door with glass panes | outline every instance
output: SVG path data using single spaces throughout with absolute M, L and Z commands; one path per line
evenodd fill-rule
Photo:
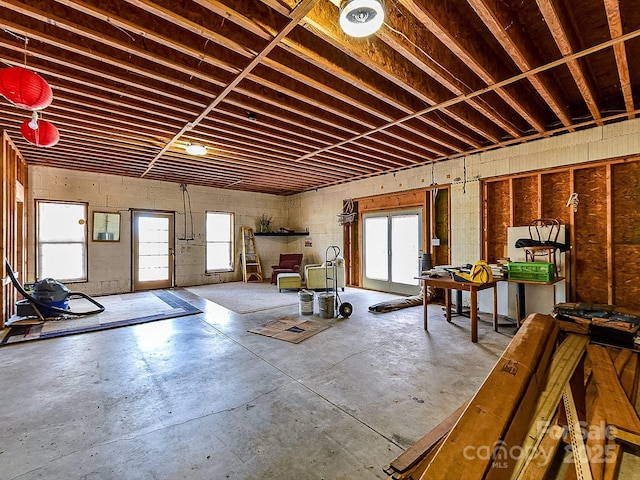
M 132 215 L 133 247 L 133 280 L 134 290 L 142 290 L 172 287 L 174 282 L 174 214 L 165 212 L 141 211 L 134 211 Z
M 416 278 L 419 274 L 419 261 L 421 253 L 422 237 L 422 215 L 420 210 L 405 210 L 401 211 L 372 213 L 363 215 L 363 257 L 364 261 L 363 278 L 363 287 L 367 288 L 382 291 L 414 295 L 419 293 L 420 287 L 419 282 Z

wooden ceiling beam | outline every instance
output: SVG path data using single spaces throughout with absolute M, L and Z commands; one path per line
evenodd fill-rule
M 629 119 L 635 118 L 634 111 L 635 108 L 628 61 L 625 43 L 617 43 L 613 48 L 616 61 L 616 65 L 620 82 L 620 86 L 624 101 L 625 107 L 629 115 Z M 614 39 L 620 37 L 623 33 L 623 28 L 621 15 L 620 11 L 619 0 L 604 0 L 604 5 L 611 38 Z
M 266 47 L 255 56 L 243 70 L 225 88 L 198 117 L 184 126 L 165 147 L 150 163 L 147 169 L 142 176 L 143 177 L 150 171 L 154 164 L 170 146 L 174 142 L 179 139 L 181 135 L 192 128 L 199 123 L 242 81 L 266 56 L 269 52 L 275 48 L 278 44 L 302 19 L 313 7 L 316 0 L 301 0 L 291 11 L 289 16 L 291 20 L 269 43 Z
M 137 36 L 141 39 L 147 39 L 170 48 L 190 57 L 195 57 L 202 61 L 236 75 L 239 71 L 238 67 L 223 61 L 220 58 L 205 54 L 201 50 L 194 53 L 193 49 L 174 39 L 171 39 L 159 34 L 154 30 L 141 26 L 140 24 L 113 14 L 94 5 L 90 5 L 85 2 L 70 0 L 55 0 L 55 1 L 95 19 L 99 20 L 103 25 L 109 25 L 125 31 Z M 230 43 L 230 51 L 247 58 L 251 58 L 253 53 L 247 49 L 237 48 L 236 44 Z M 225 39 L 212 32 L 213 38 L 220 40 L 222 46 L 227 44 Z
M 23 33 L 29 35 L 33 38 L 39 38 L 36 32 L 28 31 L 24 29 L 19 29 Z M 127 69 L 130 68 L 126 65 L 119 64 L 119 62 L 114 60 L 110 63 L 115 66 L 118 66 L 123 69 Z M 152 72 L 151 75 L 157 80 L 162 81 L 166 78 L 156 74 Z M 78 54 L 83 53 L 82 49 L 74 49 L 74 53 Z M 319 117 L 316 117 L 316 119 L 323 121 L 328 124 L 330 123 Z M 170 81 L 180 87 L 180 82 Z M 91 54 L 94 58 L 98 58 L 98 54 Z M 271 101 L 270 97 L 266 95 L 265 99 Z M 138 73 L 142 74 L 145 72 L 138 70 Z M 11 26 L 16 30 L 18 30 L 15 25 Z M 280 106 L 279 102 L 278 104 L 274 104 L 274 106 Z M 64 43 L 63 45 L 59 45 L 61 48 L 65 46 Z M 206 92 L 202 91 L 203 96 Z M 48 40 L 53 41 L 50 37 Z M 68 47 L 68 43 L 65 45 Z M 352 131 L 351 133 L 357 133 Z
M 115 41 L 108 41 L 107 44 L 113 48 L 117 48 L 130 54 L 133 53 L 138 54 L 148 60 L 153 61 L 158 64 L 163 64 L 169 68 L 173 68 L 191 76 L 202 77 L 202 74 L 198 70 L 185 67 L 180 65 L 175 62 L 170 62 L 156 56 L 140 49 L 134 49 L 127 44 Z M 81 35 L 85 35 L 93 40 L 98 41 L 104 37 L 94 35 L 86 29 L 70 26 L 66 24 L 64 19 L 56 18 L 52 19 L 48 18 L 58 26 L 65 25 L 65 29 Z M 166 11 L 162 10 L 152 9 L 148 2 L 139 2 L 135 1 L 134 4 L 141 5 L 143 4 L 154 13 L 157 13 L 166 19 L 175 17 L 175 15 L 169 15 Z M 155 36 L 155 41 L 161 41 L 163 45 L 175 48 L 175 43 Z M 94 13 L 98 19 L 106 14 L 92 11 L 85 8 L 81 10 L 85 13 Z M 260 78 L 254 75 L 250 75 L 247 77 L 268 86 L 268 82 L 264 81 Z M 185 21 L 179 23 L 192 29 L 195 28 L 192 23 Z M 183 46 L 177 50 L 184 52 L 189 51 L 188 47 Z M 188 52 L 194 56 L 200 53 L 195 51 Z M 127 26 L 126 22 L 116 22 L 123 26 Z M 361 102 L 358 106 L 361 108 L 367 103 Z M 76 4 L 72 2 L 63 2 L 66 4 Z M 251 96 L 251 92 L 246 92 L 247 96 Z M 439 151 L 438 153 L 442 154 L 445 152 Z M 305 68 L 299 68 L 301 71 Z M 134 30 L 132 26 L 128 26 Z M 291 68 L 288 73 L 291 73 Z M 356 117 L 352 116 L 352 119 Z
M 573 54 L 574 50 L 572 46 L 575 42 L 574 35 L 570 33 L 569 29 L 562 21 L 558 10 L 559 6 L 552 1 L 548 0 L 536 0 L 537 4 L 562 56 L 567 56 Z M 591 80 L 587 76 L 578 60 L 572 60 L 567 62 L 568 68 L 588 108 L 591 115 L 599 126 L 603 125 L 599 107 Z
M 469 35 L 468 32 L 474 30 L 461 17 L 447 10 L 445 4 L 440 2 L 428 2 L 413 0 L 398 0 L 400 4 L 418 20 L 418 25 L 424 25 L 425 30 L 429 31 L 445 46 L 488 85 L 494 84 L 513 75 L 493 59 L 489 50 L 481 37 Z M 522 91 L 518 93 L 509 88 L 497 88 L 496 93 L 540 133 L 546 129 L 543 112 L 533 101 L 526 100 L 528 96 Z
M 331 6 L 323 9 L 315 9 L 306 19 L 305 28 L 310 29 L 315 36 L 319 36 L 344 54 L 348 55 L 369 70 L 398 86 L 402 85 L 402 90 L 407 91 L 425 104 L 432 105 L 451 97 L 451 93 L 436 83 L 425 81 L 424 75 L 385 43 L 373 36 L 355 40 L 343 33 L 339 27 L 337 9 Z M 482 141 L 464 133 L 463 129 L 458 127 L 457 132 L 453 132 L 448 128 L 447 123 L 456 122 L 483 138 L 493 141 L 501 137 L 503 132 L 496 124 L 490 124 L 474 110 L 467 106 L 460 105 L 459 107 L 443 109 L 442 113 L 448 117 L 447 121 L 441 123 L 440 127 L 454 136 L 464 135 L 464 141 L 477 147 Z M 363 74 L 358 79 L 358 83 L 376 85 L 370 72 L 367 79 Z M 379 92 L 383 97 L 389 98 L 393 92 Z M 295 0 L 284 0 L 291 3 Z
M 522 72 L 527 72 L 544 63 L 536 59 L 533 48 L 528 40 L 521 34 L 522 30 L 518 25 L 518 21 L 508 10 L 506 5 L 501 3 L 497 0 L 467 0 L 496 39 Z M 555 83 L 543 75 L 532 75 L 527 78 L 564 126 L 573 132 L 571 116 L 567 108 L 567 104 Z
M 117 42 L 111 42 L 110 45 L 111 46 L 115 48 L 123 48 L 121 44 L 120 46 Z M 198 71 L 193 71 L 189 72 L 186 72 L 191 74 L 192 75 L 198 75 Z M 83 33 L 83 31 L 78 29 L 71 29 L 70 27 L 70 30 L 74 30 L 78 33 Z M 170 65 L 169 62 L 165 62 L 164 64 L 169 67 L 173 67 L 173 65 Z M 146 58 L 149 59 L 153 57 L 147 53 Z M 358 120 L 358 117 L 354 116 L 352 116 L 352 120 Z M 279 86 L 275 85 L 270 85 L 274 88 L 276 88 Z M 282 90 L 282 85 L 279 85 L 280 90 Z M 322 107 L 323 107 L 323 105 L 317 105 L 315 106 Z M 140 4 L 140 2 L 134 2 L 132 3 Z M 250 77 L 254 78 L 258 77 L 252 76 Z M 326 111 L 326 106 L 324 106 L 325 111 Z M 154 13 L 158 13 L 155 10 L 154 11 Z M 390 155 L 395 155 L 391 153 L 390 153 Z M 384 145 L 382 148 L 383 148 L 384 151 Z M 159 62 L 157 63 L 161 63 L 163 62 Z M 263 80 L 263 84 L 265 83 Z M 279 82 L 282 83 L 284 82 Z M 299 99 L 299 94 L 298 97 Z M 402 164 L 397 164 L 400 165 Z
M 306 62 L 314 64 L 324 71 L 331 71 L 334 78 L 323 83 L 314 82 L 303 73 L 309 68 L 304 64 L 292 64 L 291 58 L 274 61 L 273 58 L 281 58 L 281 49 L 275 49 L 269 57 L 264 58 L 263 64 L 276 71 L 284 72 L 287 76 L 296 79 L 302 83 L 306 83 L 328 94 L 339 98 L 356 106 L 361 110 L 368 110 L 376 115 L 381 116 L 383 111 L 388 111 L 389 105 L 398 108 L 398 103 L 391 104 L 386 98 L 386 107 L 380 105 L 375 111 L 369 106 L 372 102 L 370 97 L 366 99 L 357 99 L 333 89 L 328 86 L 340 82 L 337 78 L 343 78 L 348 73 L 343 70 L 338 71 L 318 54 L 307 49 L 307 53 L 299 57 Z M 256 28 L 251 31 L 266 31 L 275 32 L 274 25 L 261 23 L 261 28 Z M 198 2 L 218 14 L 222 11 L 218 4 L 213 4 Z M 225 9 L 226 13 L 233 18 L 242 18 L 241 24 L 245 25 L 249 20 L 236 12 L 232 13 Z M 439 142 L 444 146 L 461 152 L 465 147 L 461 149 L 450 141 Z M 370 89 L 364 92 L 380 99 L 380 92 Z M 249 75 L 248 77 L 260 84 L 264 84 L 261 78 L 255 75 Z M 446 131 L 446 125 L 439 124 L 432 126 L 438 131 Z M 283 38 L 283 45 L 289 45 L 291 36 Z M 459 131 L 450 137 L 454 139 L 459 136 Z M 351 83 L 357 84 L 355 76 Z M 290 47 L 288 51 L 294 51 Z M 293 53 L 299 54 L 298 50 Z

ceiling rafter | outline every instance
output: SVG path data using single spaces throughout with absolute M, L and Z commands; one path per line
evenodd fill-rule
M 23 140 L 18 127 L 29 115 L 0 99 L 0 122 L 29 164 L 193 184 L 219 188 L 286 195 L 377 176 L 594 126 L 637 117 L 632 93 L 640 88 L 640 71 L 629 61 L 640 55 L 640 10 L 617 0 L 581 0 L 579 9 L 573 1 L 501 0 L 386 0 L 385 24 L 373 38 L 355 39 L 344 35 L 338 25 L 339 0 L 315 0 L 293 26 L 290 14 L 297 0 L 56 0 L 0 0 L 0 60 L 4 66 L 26 64 L 50 83 L 55 100 L 41 115 L 58 127 L 62 138 L 56 147 L 41 149 Z M 203 143 L 209 150 L 204 157 L 190 157 L 183 149 L 186 142 Z
M 397 0 L 436 37 L 488 85 L 493 84 L 512 75 L 505 67 L 500 68 L 490 57 L 489 49 L 483 44 L 482 39 L 476 39 L 463 33 L 471 29 L 464 19 L 443 10 L 443 4 L 436 2 L 431 2 L 428 7 L 422 2 L 416 2 L 412 0 Z M 530 101 L 526 100 L 526 96 L 521 92 L 517 95 L 506 88 L 498 88 L 495 93 L 510 105 L 532 126 L 539 132 L 545 131 L 543 114 L 537 106 Z
M 529 42 L 519 33 L 521 30 L 515 17 L 508 12 L 505 5 L 495 0 L 467 0 L 487 27 L 522 72 L 530 71 L 542 62 L 532 60 L 535 56 Z M 532 75 L 527 78 L 553 111 L 561 122 L 573 132 L 571 116 L 559 90 L 553 82 L 536 75 Z
M 560 17 L 557 6 L 551 0 L 537 0 L 537 3 L 544 18 L 562 55 L 565 56 L 570 55 L 575 52 L 572 47 L 571 35 L 568 28 L 564 25 Z M 581 93 L 588 108 L 597 125 L 603 125 L 592 83 L 577 60 L 573 60 L 566 63 L 580 92 Z
M 624 43 L 619 43 L 613 46 L 613 49 L 616 60 L 616 65 L 619 77 L 620 85 L 624 100 L 625 105 L 630 119 L 635 117 L 633 112 L 635 108 L 634 103 L 629 67 L 625 45 Z M 604 0 L 604 3 L 610 34 L 613 39 L 620 37 L 623 33 L 623 28 L 619 0 Z
M 342 77 L 349 76 L 353 79 L 353 83 L 357 83 L 357 76 L 343 69 L 336 70 L 335 67 L 324 62 L 319 54 L 298 42 L 294 42 L 289 38 L 284 38 L 282 44 L 290 47 L 286 50 L 300 56 L 305 61 L 315 65 L 324 70 L 330 71 L 334 77 Z M 287 69 L 287 74 L 303 83 L 308 82 L 307 78 L 302 72 L 305 70 L 304 65 L 298 65 L 293 68 L 288 68 L 268 57 L 264 59 L 263 64 L 270 67 L 275 70 Z M 392 106 L 402 109 L 405 114 L 413 110 L 401 106 L 396 100 L 392 102 L 390 98 L 382 96 L 379 91 L 370 88 L 363 92 L 378 99 L 386 102 L 386 107 Z M 434 127 L 449 133 L 454 138 L 460 136 L 460 131 L 449 131 L 446 125 L 435 123 L 429 123 Z M 367 104 L 371 102 L 371 98 L 364 100 L 352 100 L 360 109 L 368 109 Z M 261 24 L 263 31 L 268 31 L 275 35 L 277 31 L 273 25 Z M 441 141 L 441 145 L 457 150 L 451 142 Z M 352 97 L 342 94 L 339 96 L 345 101 L 349 101 Z M 377 111 L 371 110 L 374 114 L 381 115 L 382 104 Z M 157 11 L 149 6 L 149 2 L 144 2 L 148 6 L 150 12 L 154 13 Z M 240 15 L 236 13 L 232 14 L 229 13 L 234 19 Z M 161 11 L 160 14 L 166 17 L 166 11 Z M 329 86 L 324 86 L 323 90 L 328 91 Z M 300 53 L 302 47 L 305 52 L 302 56 Z M 278 53 L 276 49 L 271 55 L 273 56 Z M 177 23 L 181 24 L 183 20 L 177 19 Z M 214 37 L 206 37 L 209 39 L 214 39 Z M 475 146 L 479 143 L 472 142 Z M 291 2 L 292 7 L 296 4 Z M 329 92 L 335 94 L 340 92 Z M 338 46 L 343 45 L 338 42 Z

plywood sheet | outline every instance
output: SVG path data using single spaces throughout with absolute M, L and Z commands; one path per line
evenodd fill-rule
M 606 166 L 575 170 L 574 186 L 579 196 L 579 206 L 574 218 L 575 226 L 575 237 L 573 241 L 573 254 L 576 258 L 575 267 L 575 283 L 576 301 L 591 303 L 608 303 L 608 284 L 609 286 L 607 255 L 608 248 L 607 241 L 607 189 Z
M 570 209 L 566 205 L 567 200 L 572 192 L 570 190 L 570 171 L 563 171 L 541 175 L 541 217 L 546 218 L 556 218 L 563 224 L 570 224 Z
M 486 260 L 490 263 L 496 263 L 497 259 L 505 257 L 507 245 L 507 229 L 511 224 L 510 203 L 508 200 L 510 196 L 509 180 L 489 182 L 486 189 L 487 194 L 485 214 L 487 227 L 485 235 L 486 241 Z
M 528 176 L 513 179 L 513 195 L 514 211 L 513 226 L 522 226 L 527 225 L 533 220 L 540 217 L 538 206 L 539 191 L 538 179 L 537 175 Z

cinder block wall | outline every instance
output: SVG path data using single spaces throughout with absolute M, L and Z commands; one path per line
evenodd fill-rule
M 240 280 L 242 274 L 237 260 L 235 272 L 228 274 L 204 275 L 204 211 L 235 211 L 237 235 L 241 226 L 255 227 L 255 218 L 264 212 L 273 215 L 273 228 L 287 227 L 299 230 L 309 229 L 309 237 L 258 237 L 257 242 L 264 272 L 268 276 L 280 253 L 300 252 L 304 253 L 304 263 L 322 263 L 327 247 L 333 245 L 342 246 L 342 227 L 337 223 L 343 199 L 391 193 L 426 187 L 432 183 L 432 166 L 424 165 L 413 169 L 352 182 L 287 197 L 231 191 L 189 185 L 194 224 L 194 240 L 178 240 L 176 244 L 176 278 L 178 286 L 182 286 Z M 457 159 L 435 163 L 433 169 L 434 181 L 440 185 L 451 184 L 451 252 L 453 265 L 471 262 L 480 258 L 480 179 L 559 166 L 640 154 L 640 118 L 614 124 L 536 141 Z M 89 242 L 89 283 L 73 285 L 73 289 L 93 294 L 109 294 L 129 291 L 131 287 L 131 266 L 130 209 L 150 209 L 176 212 L 176 237 L 184 238 L 183 194 L 177 184 L 116 176 L 91 174 L 33 166 L 29 170 L 29 280 L 34 280 L 34 199 L 81 201 L 88 202 L 90 218 L 93 211 L 119 211 L 122 215 L 121 241 L 115 244 Z
M 100 175 L 35 166 L 29 168 L 30 191 L 28 236 L 29 250 L 28 276 L 30 281 L 35 280 L 35 199 L 88 202 L 89 228 L 91 228 L 92 211 L 121 212 L 121 242 L 88 242 L 89 282 L 73 284 L 72 289 L 94 295 L 127 292 L 131 290 L 131 209 L 145 209 L 175 212 L 176 258 L 176 286 L 184 286 L 242 280 L 239 258 L 241 225 L 256 228 L 256 218 L 263 213 L 273 215 L 273 225 L 277 228 L 288 223 L 288 208 L 284 197 L 270 195 L 239 192 L 188 185 L 193 221 L 193 232 L 187 203 L 187 231 L 185 236 L 185 216 L 183 204 L 183 194 L 178 184 L 110 175 Z M 235 213 L 236 239 L 236 272 L 205 275 L 205 211 L 230 211 Z M 258 237 L 257 244 L 265 274 L 270 274 L 270 266 L 277 262 L 279 253 L 301 248 L 277 237 Z M 184 240 L 192 234 L 194 240 Z
M 512 146 L 443 162 L 436 162 L 433 168 L 435 184 L 451 184 L 451 262 L 455 265 L 473 262 L 481 257 L 481 203 L 480 180 L 497 176 L 540 170 L 554 167 L 640 154 L 640 118 L 618 123 Z M 296 195 L 293 201 L 300 207 L 290 210 L 291 221 L 309 225 L 313 235 L 313 246 L 307 253 L 307 257 L 324 258 L 324 249 L 331 244 L 342 245 L 342 229 L 338 224 L 336 215 L 341 212 L 343 199 L 397 192 L 429 186 L 432 182 L 432 168 L 430 164 L 416 168 L 319 190 Z

